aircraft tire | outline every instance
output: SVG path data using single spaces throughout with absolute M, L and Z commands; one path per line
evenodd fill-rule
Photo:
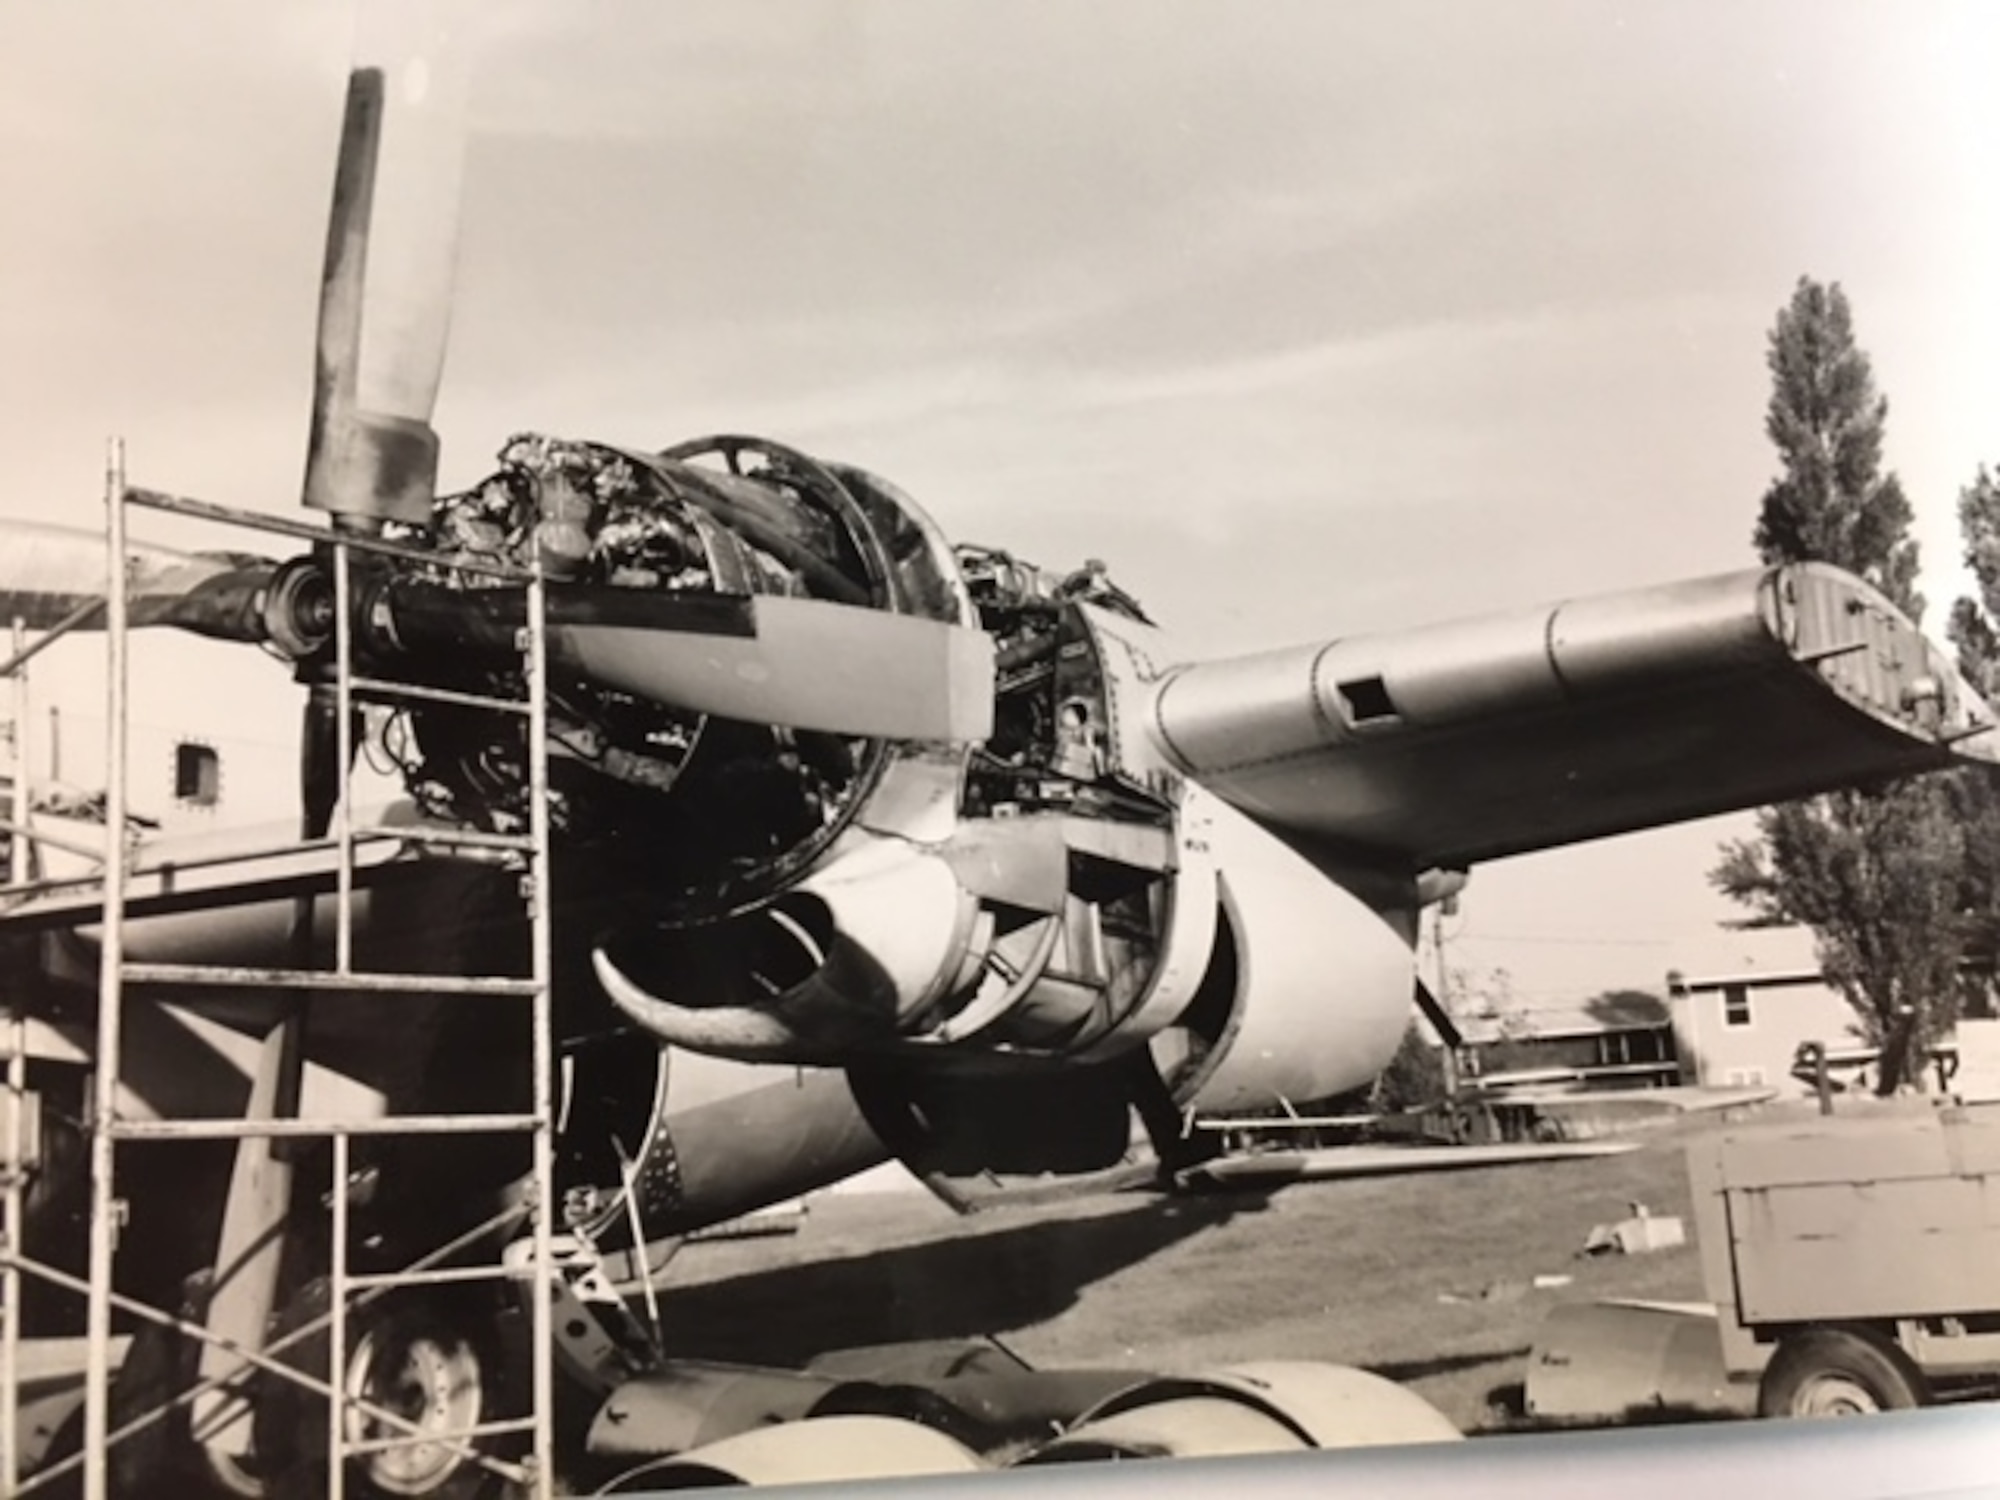
M 481 1297 L 435 1288 L 394 1292 L 348 1314 L 347 1357 L 339 1381 L 346 1390 L 441 1434 L 518 1415 L 522 1404 L 506 1365 L 494 1315 Z M 263 1470 L 271 1475 L 271 1500 L 317 1500 L 327 1492 L 328 1412 L 319 1394 L 274 1376 L 258 1402 L 257 1445 Z M 348 1459 L 344 1492 L 355 1500 L 504 1500 L 511 1490 L 503 1477 L 441 1447 L 416 1446 Z M 281 1334 L 325 1313 L 326 1287 L 315 1281 L 295 1299 L 277 1330 Z M 325 1334 L 302 1341 L 288 1361 L 323 1377 L 327 1367 Z M 510 1458 L 522 1451 L 520 1437 L 476 1438 L 474 1448 L 491 1458 Z M 350 1431 L 356 1439 L 389 1435 L 389 1431 L 365 1420 Z
M 1759 1384 L 1758 1411 L 1763 1417 L 1833 1417 L 1912 1408 L 1926 1404 L 1928 1395 L 1923 1375 L 1901 1350 L 1873 1332 L 1855 1328 L 1816 1326 L 1783 1337 Z

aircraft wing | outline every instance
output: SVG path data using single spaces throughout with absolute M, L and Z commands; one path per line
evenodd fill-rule
M 1856 783 L 2000 757 L 1993 712 L 1936 646 L 1870 585 L 1825 564 L 1795 564 L 1573 601 L 1542 609 L 1180 667 L 1167 673 L 1156 700 L 1156 736 L 1181 768 L 1246 813 L 1313 851 L 1410 869 L 1445 868 L 1773 802 Z
M 1277 1186 L 1291 1183 L 1443 1171 L 1455 1171 L 1573 1159 L 1586 1159 L 1627 1154 L 1639 1149 L 1640 1143 L 1629 1141 L 1566 1142 L 1452 1146 L 1413 1146 L 1375 1145 L 1261 1152 L 1222 1158 L 1183 1170 L 1176 1179 L 1186 1187 Z

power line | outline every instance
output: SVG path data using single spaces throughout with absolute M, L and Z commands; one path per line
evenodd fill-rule
M 1641 948 L 1669 948 L 1675 945 L 1675 940 L 1662 938 L 1595 938 L 1557 934 L 1515 934 L 1459 931 L 1453 935 L 1453 942 L 1474 944 L 1485 942 L 1556 946 Z

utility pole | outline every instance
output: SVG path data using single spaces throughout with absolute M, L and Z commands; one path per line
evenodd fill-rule
M 1439 1008 L 1445 1017 L 1454 1018 L 1454 999 L 1446 938 L 1446 921 L 1457 914 L 1457 896 L 1453 895 L 1445 898 L 1435 906 L 1432 928 L 1436 970 L 1436 996 Z M 1447 1100 L 1455 1100 L 1458 1092 L 1458 1049 L 1455 1038 L 1440 1029 L 1439 1039 L 1443 1090 Z

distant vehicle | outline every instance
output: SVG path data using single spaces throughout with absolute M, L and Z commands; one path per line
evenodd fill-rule
M 1839 1116 L 1761 1122 L 1696 1140 L 1687 1148 L 1694 1223 L 1708 1305 L 1643 1302 L 1577 1302 L 1554 1309 L 1536 1338 L 1526 1382 L 1527 1413 L 1540 1423 L 1600 1425 L 1668 1414 L 1821 1418 L 1910 1408 L 1992 1392 L 2000 1382 L 2000 1227 L 1989 1206 L 2000 1193 L 2000 1103 L 1928 1105 L 1905 1102 Z
M 1988 1207 L 2000 1196 L 2000 1103 L 1827 1117 L 1729 1132 L 1690 1147 L 1689 1162 L 1705 1281 L 1718 1309 L 1723 1363 L 1739 1379 L 1761 1370 L 1757 1408 L 1765 1416 L 1826 1416 L 1914 1407 L 2000 1378 L 2000 1226 Z

